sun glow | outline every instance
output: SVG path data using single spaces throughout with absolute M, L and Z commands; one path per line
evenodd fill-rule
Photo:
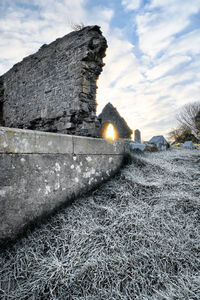
M 114 140 L 116 138 L 115 135 L 115 130 L 113 125 L 111 124 L 110 123 L 107 127 L 105 135 L 105 138 L 108 139 Z

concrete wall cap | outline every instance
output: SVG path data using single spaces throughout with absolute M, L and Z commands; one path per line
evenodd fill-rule
M 33 153 L 37 154 L 41 153 L 64 154 L 89 154 L 96 155 L 103 154 L 107 155 L 111 154 L 115 155 L 124 154 L 125 152 L 125 141 L 113 141 L 97 138 L 85 137 L 56 133 L 36 131 L 3 127 L 0 127 L 0 153 Z

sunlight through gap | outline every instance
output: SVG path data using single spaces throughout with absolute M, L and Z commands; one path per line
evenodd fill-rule
M 106 130 L 106 134 L 105 135 L 106 139 L 109 139 L 114 140 L 115 138 L 115 130 L 113 125 L 111 124 L 109 124 Z

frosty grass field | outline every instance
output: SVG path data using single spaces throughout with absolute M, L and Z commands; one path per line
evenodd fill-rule
M 162 300 L 200 300 L 200 242 L 199 238 L 200 226 L 200 150 L 173 149 L 166 152 L 139 154 L 134 155 L 132 163 L 124 168 L 119 174 L 86 197 L 80 198 L 51 218 L 49 223 L 44 224 L 33 231 L 26 237 L 19 240 L 16 244 L 0 254 L 0 299 L 22 299 L 26 300 L 51 299 L 67 300 L 84 299 L 88 300 L 103 299 L 113 300 L 117 299 Z

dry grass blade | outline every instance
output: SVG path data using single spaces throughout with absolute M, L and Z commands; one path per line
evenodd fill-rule
M 199 257 L 200 249 L 199 235 L 200 231 L 200 189 L 199 185 L 200 165 L 200 157 L 199 150 L 182 150 L 178 149 L 165 152 L 160 152 L 134 156 L 133 163 L 122 170 L 120 174 L 95 191 L 89 196 L 78 200 L 72 205 L 51 218 L 51 222 L 36 229 L 27 237 L 22 239 L 13 247 L 0 255 L 0 299 L 30 299 L 57 299 L 82 300 L 106 299 L 113 300 L 120 299 L 159 300 L 186 299 L 195 300 L 200 299 L 200 261 Z

